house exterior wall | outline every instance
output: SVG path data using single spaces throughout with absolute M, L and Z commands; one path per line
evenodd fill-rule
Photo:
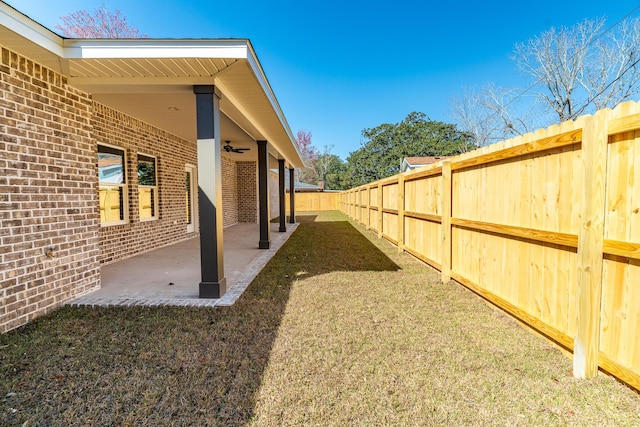
M 269 206 L 270 218 L 273 219 L 279 217 L 279 186 L 278 173 L 271 170 L 269 170 L 268 177 L 269 199 Z
M 252 161 L 250 162 L 237 162 L 237 189 L 238 211 L 238 221 L 245 223 L 256 223 L 258 219 L 258 194 L 257 171 L 257 162 Z
M 93 108 L 93 131 L 96 144 L 104 143 L 125 149 L 128 187 L 129 220 L 127 224 L 100 227 L 100 262 L 105 264 L 120 260 L 194 236 L 194 233 L 187 233 L 185 206 L 185 182 L 184 172 L 186 164 L 197 164 L 197 154 L 196 145 L 132 117 L 95 102 Z M 157 162 L 158 197 L 159 201 L 158 219 L 141 221 L 139 214 L 137 172 L 137 153 L 147 154 L 155 157 Z M 98 176 L 94 171 L 94 180 Z M 92 163 L 97 163 L 97 157 Z
M 236 162 L 226 157 L 222 156 L 221 162 L 222 164 L 222 182 L 223 222 L 223 226 L 227 227 L 238 223 L 238 190 L 237 169 Z
M 185 165 L 197 165 L 197 150 L 195 144 L 92 100 L 90 95 L 69 86 L 65 77 L 3 47 L 0 42 L 1 57 L 0 68 L 0 334 L 16 328 L 100 286 L 100 266 L 191 237 L 198 233 L 187 233 L 185 205 Z M 127 223 L 101 227 L 98 178 L 98 143 L 125 149 Z M 223 158 L 224 225 L 257 221 L 257 162 L 235 162 Z M 157 219 L 140 220 L 138 201 L 137 159 L 138 153 L 156 158 L 158 210 Z
M 64 77 L 1 46 L 0 82 L 0 333 L 13 329 L 59 306 L 66 301 L 99 287 L 99 214 L 97 198 L 97 186 L 96 145 L 92 135 L 91 111 L 92 103 L 88 95 L 69 87 Z

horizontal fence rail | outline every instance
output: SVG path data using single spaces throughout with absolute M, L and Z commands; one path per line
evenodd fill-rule
M 346 214 L 379 236 L 441 271 L 443 281 L 455 280 L 545 335 L 573 353 L 574 376 L 581 378 L 595 376 L 599 367 L 640 390 L 640 217 L 640 103 L 628 102 L 612 110 L 606 110 L 441 161 L 432 165 L 349 190 L 339 195 L 339 207 Z

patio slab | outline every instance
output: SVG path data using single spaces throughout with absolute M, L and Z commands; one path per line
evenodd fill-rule
M 267 263 L 295 230 L 299 224 L 287 224 L 287 232 L 279 232 L 277 223 L 271 223 L 271 249 L 258 249 L 259 233 L 259 225 L 242 223 L 224 229 L 224 266 L 227 283 L 227 291 L 220 299 L 202 299 L 197 295 L 200 279 L 200 253 L 198 237 L 189 239 L 101 267 L 101 288 L 70 301 L 65 305 L 78 306 L 159 306 L 166 305 L 211 307 L 216 306 L 228 306 L 233 304 Z

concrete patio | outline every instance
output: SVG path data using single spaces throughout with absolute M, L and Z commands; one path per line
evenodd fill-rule
M 79 306 L 152 306 L 167 305 L 212 307 L 232 305 L 240 296 L 256 276 L 295 230 L 299 224 L 287 224 L 287 232 L 278 232 L 278 223 L 271 223 L 271 249 L 258 249 L 259 229 L 257 223 L 240 223 L 224 229 L 224 266 L 227 283 L 227 291 L 220 299 L 200 299 L 198 295 L 198 285 L 200 281 L 200 263 L 199 238 L 192 238 L 120 261 L 106 265 L 101 268 L 101 288 L 71 301 L 66 305 Z

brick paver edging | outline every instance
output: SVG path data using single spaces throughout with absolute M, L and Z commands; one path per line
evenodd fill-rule
M 110 298 L 103 298 L 93 297 L 91 293 L 86 294 L 65 304 L 65 305 L 75 307 L 85 306 L 94 307 L 116 307 L 147 306 L 151 307 L 168 306 L 208 307 L 223 306 L 230 306 L 234 304 L 258 274 L 297 228 L 299 224 L 288 224 L 288 228 L 286 232 L 279 235 L 277 239 L 273 239 L 271 248 L 266 250 L 249 264 L 245 270 L 229 288 L 223 297 L 218 299 L 182 298 L 134 298 L 129 296 Z

